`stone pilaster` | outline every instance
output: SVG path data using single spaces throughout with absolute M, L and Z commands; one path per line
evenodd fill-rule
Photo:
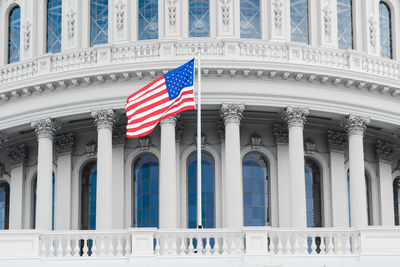
M 365 196 L 366 195 L 365 180 L 364 157 L 363 138 L 366 127 L 369 122 L 368 118 L 352 114 L 345 117 L 343 124 L 344 128 L 348 135 L 349 145 L 349 161 L 350 183 L 350 213 L 352 226 L 368 226 L 367 213 L 367 204 Z
M 290 179 L 291 213 L 290 211 L 291 225 L 293 227 L 307 227 L 306 206 L 305 179 L 304 168 L 304 155 L 303 132 L 304 125 L 306 122 L 306 117 L 309 113 L 309 110 L 305 108 L 295 107 L 288 107 L 284 110 L 283 117 L 288 126 L 289 142 L 289 155 Z
M 68 133 L 70 134 L 60 135 L 55 137 L 54 141 L 56 154 L 58 155 L 62 154 L 71 153 L 74 143 L 74 136 L 72 133 Z
M 230 104 L 223 104 L 220 111 L 220 114 L 223 119 L 225 127 L 225 174 L 223 178 L 222 185 L 225 195 L 223 198 L 225 202 L 225 209 L 223 215 L 223 227 L 230 228 L 238 228 L 243 226 L 243 190 L 241 165 L 240 144 L 240 122 L 242 118 L 245 107 L 244 105 Z

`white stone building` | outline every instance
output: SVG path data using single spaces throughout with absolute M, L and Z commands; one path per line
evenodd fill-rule
M 217 266 L 376 266 L 400 266 L 400 29 L 400 0 L 42 0 L 0 0 L 0 132 L 0 230 L 0 266 L 72 266 L 101 265 L 174 266 L 211 264 Z M 127 96 L 159 76 L 193 58 L 199 51 L 202 57 L 203 123 L 202 134 L 203 162 L 203 229 L 196 229 L 196 158 L 195 153 L 196 111 L 185 111 L 178 117 L 166 119 L 146 138 L 125 139 L 124 107 Z

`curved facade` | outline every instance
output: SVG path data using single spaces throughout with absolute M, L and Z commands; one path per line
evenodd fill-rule
M 167 0 L 0 0 L 0 14 L 3 19 L 0 32 L 0 125 L 2 149 L 0 153 L 0 229 L 11 229 L 0 233 L 0 248 L 7 248 L 8 237 L 23 228 L 23 237 L 34 241 L 32 258 L 99 256 L 105 254 L 135 261 L 145 255 L 166 258 L 170 255 L 235 255 L 239 257 L 264 256 L 274 264 L 288 264 L 284 255 L 352 254 L 347 262 L 350 266 L 362 260 L 359 255 L 395 255 L 400 249 L 399 242 L 400 180 L 400 1 L 396 0 Z M 189 229 L 196 227 L 196 111 L 186 111 L 179 116 L 163 120 L 149 136 L 137 139 L 126 139 L 124 109 L 126 97 L 160 75 L 199 55 L 202 61 L 202 106 L 203 230 Z M 0 258 L 20 254 L 7 250 Z M 398 262 L 399 258 L 387 256 L 386 260 Z M 374 242 L 380 242 L 380 248 L 374 247 Z

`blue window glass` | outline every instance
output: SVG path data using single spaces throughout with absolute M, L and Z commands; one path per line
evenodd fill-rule
M 209 0 L 189 0 L 189 37 L 208 37 L 210 34 L 209 11 Z
M 36 214 L 37 206 L 36 208 L 37 198 L 37 177 L 36 175 L 32 182 L 32 220 L 33 218 L 32 224 L 32 228 L 35 229 L 36 227 Z M 55 177 L 53 172 L 52 177 L 52 230 L 54 230 L 54 216 L 55 198 Z
M 261 35 L 260 34 L 260 4 L 259 0 L 240 0 L 240 32 L 241 38 L 251 38 L 260 39 Z
M 381 56 L 385 58 L 392 58 L 392 32 L 391 15 L 391 11 L 389 7 L 386 3 L 381 1 L 379 4 L 380 19 L 380 44 Z
M 268 168 L 267 161 L 258 153 L 249 153 L 244 157 L 242 166 L 243 170 L 243 186 L 244 226 L 269 226 L 269 199 Z
M 305 159 L 305 171 L 306 201 L 307 223 L 307 227 L 322 227 L 322 223 L 321 192 L 321 178 L 320 169 L 318 165 L 314 161 L 310 159 Z
M 291 40 L 297 42 L 302 42 L 308 44 L 309 42 L 309 37 L 308 14 L 308 0 L 290 0 L 290 11 L 291 33 Z
M 138 15 L 139 25 L 139 40 L 156 39 L 158 38 L 158 0 L 139 0 L 138 7 L 139 11 Z
M 353 33 L 352 10 L 352 0 L 337 0 L 338 27 L 338 47 L 341 49 L 347 50 L 349 49 L 353 49 Z
M 47 3 L 47 52 L 56 53 L 61 51 L 61 29 L 62 23 L 61 25 L 62 13 L 62 0 L 48 0 Z
M 96 230 L 96 196 L 97 174 L 97 165 L 95 161 L 89 163 L 83 168 L 81 180 L 81 230 Z
M 215 228 L 215 195 L 214 176 L 215 170 L 213 157 L 209 153 L 202 152 L 201 158 L 202 174 L 202 222 L 203 228 Z M 188 157 L 187 165 L 188 177 L 188 228 L 197 228 L 197 153 L 195 152 Z
M 151 154 L 144 154 L 137 159 L 134 164 L 134 173 L 135 205 L 135 223 L 136 227 L 159 227 L 159 163 L 157 158 Z
M 365 181 L 366 193 L 366 197 L 367 215 L 368 225 L 371 225 L 371 221 L 372 221 L 371 217 L 370 208 L 370 200 L 369 193 L 370 191 L 369 180 L 367 176 L 367 174 L 365 174 Z M 348 199 L 348 203 L 349 221 L 349 225 L 351 228 L 351 214 L 350 195 L 350 173 L 348 170 L 347 175 L 347 181 Z
M 394 205 L 395 224 L 396 225 L 400 225 L 400 177 L 397 177 L 393 182 L 393 187 Z
M 90 45 L 92 46 L 100 44 L 104 44 L 108 42 L 108 0 L 91 0 L 90 15 Z
M 20 59 L 20 15 L 21 15 L 19 6 L 17 6 L 10 10 L 9 17 L 8 39 L 8 63 L 18 62 Z
M 0 230 L 10 229 L 9 228 L 9 202 L 10 192 L 10 188 L 8 184 L 4 182 L 0 184 Z

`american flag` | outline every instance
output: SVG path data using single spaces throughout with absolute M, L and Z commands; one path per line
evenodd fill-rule
M 152 132 L 160 120 L 177 114 L 186 110 L 195 109 L 194 94 L 194 58 L 185 64 L 177 68 L 158 78 L 128 97 L 125 108 L 128 121 L 126 134 L 127 138 L 135 138 L 147 135 Z

